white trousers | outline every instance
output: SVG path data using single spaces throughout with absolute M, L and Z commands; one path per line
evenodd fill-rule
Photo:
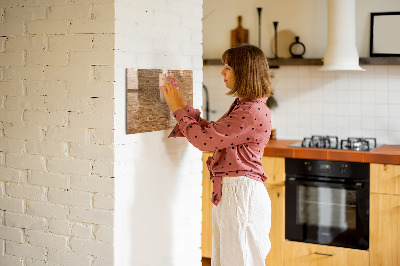
M 221 200 L 217 206 L 213 206 L 212 215 L 213 232 L 212 243 L 212 257 L 211 262 L 212 266 L 261 266 L 265 265 L 265 259 L 271 247 L 269 235 L 271 224 L 271 202 L 267 191 L 263 183 L 244 176 L 238 177 L 222 177 L 222 195 Z

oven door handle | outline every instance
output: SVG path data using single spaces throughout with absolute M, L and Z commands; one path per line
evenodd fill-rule
M 288 177 L 286 181 L 299 183 L 302 184 L 307 185 L 311 185 L 315 186 L 318 185 L 322 185 L 329 186 L 330 184 L 333 185 L 337 185 L 342 186 L 348 188 L 356 189 L 360 189 L 363 187 L 363 183 L 362 182 L 358 182 L 354 183 L 354 182 L 349 183 L 349 182 L 326 181 L 316 180 L 314 181 L 306 180 L 302 178 L 292 177 Z

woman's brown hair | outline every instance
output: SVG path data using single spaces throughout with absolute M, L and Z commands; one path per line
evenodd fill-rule
M 235 77 L 235 83 L 234 88 L 229 91 L 226 95 L 233 95 L 242 98 L 250 98 L 252 99 L 262 97 L 268 97 L 273 95 L 269 70 L 268 62 L 262 50 L 255 46 L 251 45 L 241 45 L 225 51 L 222 56 L 222 62 L 233 69 Z

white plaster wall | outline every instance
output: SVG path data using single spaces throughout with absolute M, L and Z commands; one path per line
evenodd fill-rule
M 400 144 L 400 111 L 399 91 L 400 85 L 400 66 L 380 66 L 368 65 L 365 72 L 340 71 L 336 72 L 321 72 L 318 66 L 282 66 L 278 69 L 272 69 L 273 85 L 279 107 L 272 111 L 272 122 L 277 131 L 278 138 L 300 139 L 313 134 L 336 135 L 340 138 L 355 137 L 376 137 L 381 144 Z M 277 28 L 294 30 L 303 39 L 307 49 L 306 57 L 323 57 L 326 44 L 326 15 L 326 1 L 252 1 L 248 2 L 230 1 L 228 10 L 226 1 L 213 1 L 205 0 L 203 25 L 204 41 L 204 58 L 220 58 L 223 51 L 229 47 L 230 43 L 229 31 L 236 27 L 236 16 L 243 15 L 243 27 L 250 29 L 250 43 L 257 45 L 258 17 L 256 7 L 263 6 L 262 28 L 267 29 L 262 32 L 262 47 L 267 56 L 272 56 L 271 50 L 267 44 L 273 36 L 272 21 L 277 20 L 284 26 Z M 357 1 L 357 46 L 361 57 L 369 57 L 369 12 L 400 11 L 400 2 L 389 0 L 369 0 L 367 1 Z M 216 120 L 225 112 L 232 102 L 232 98 L 225 95 L 226 89 L 220 74 L 222 66 L 204 66 L 204 83 L 208 88 L 210 96 L 210 109 L 217 112 L 210 114 L 210 120 Z
M 115 5 L 115 87 L 115 112 L 114 119 L 115 163 L 114 168 L 116 180 L 115 241 L 115 265 L 201 265 L 201 213 L 202 171 L 201 152 L 189 145 L 186 139 L 167 139 L 170 130 L 130 135 L 126 135 L 125 68 L 136 68 L 188 69 L 193 71 L 194 107 L 199 108 L 202 103 L 202 4 L 202 0 L 160 0 L 154 1 L 140 0 L 136 1 L 116 0 Z
M 0 265 L 113 265 L 113 244 L 114 188 L 113 169 L 114 154 L 113 145 L 113 81 L 114 11 L 113 0 L 84 0 L 80 1 L 60 0 L 1 0 L 0 6 L 0 74 Z

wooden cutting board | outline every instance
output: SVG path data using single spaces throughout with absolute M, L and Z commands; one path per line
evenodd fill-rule
M 231 48 L 235 47 L 239 44 L 249 43 L 248 42 L 249 31 L 241 26 L 242 17 L 240 16 L 238 16 L 238 26 L 236 29 L 232 30 L 231 31 Z

